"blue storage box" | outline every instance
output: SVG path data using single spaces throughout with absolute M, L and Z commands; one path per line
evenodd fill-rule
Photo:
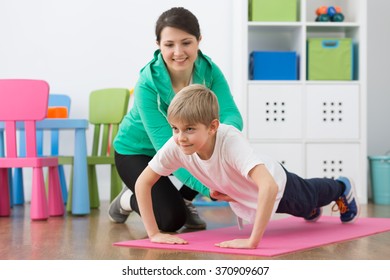
M 250 79 L 255 80 L 298 80 L 298 58 L 296 52 L 292 51 L 255 51 L 250 54 Z

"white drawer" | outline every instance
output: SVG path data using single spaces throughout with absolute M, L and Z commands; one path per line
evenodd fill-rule
M 307 114 L 306 119 L 306 137 L 310 139 L 359 139 L 359 86 L 355 85 L 307 85 L 306 102 L 306 110 Z
M 359 172 L 361 156 L 359 150 L 359 144 L 307 144 L 306 151 L 306 170 L 307 178 L 321 178 L 323 177 L 336 179 L 340 176 L 351 177 L 357 184 L 360 180 Z M 359 196 L 363 197 L 364 193 L 360 193 Z
M 294 85 L 249 85 L 248 106 L 248 137 L 251 139 L 297 139 L 302 137 L 302 87 Z
M 278 144 L 270 143 L 256 143 L 252 145 L 256 153 L 260 154 L 264 154 L 269 156 L 280 162 L 287 170 L 300 176 L 304 176 L 304 168 L 303 146 L 302 144 L 286 143 L 276 143 Z

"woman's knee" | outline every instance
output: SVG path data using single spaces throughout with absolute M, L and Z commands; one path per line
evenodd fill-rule
M 158 227 L 161 231 L 168 232 L 174 232 L 178 230 L 182 227 L 184 226 L 186 219 L 186 213 L 184 208 L 180 210 L 179 211 L 172 208 L 171 207 L 171 211 L 162 211 L 159 213 L 155 214 Z

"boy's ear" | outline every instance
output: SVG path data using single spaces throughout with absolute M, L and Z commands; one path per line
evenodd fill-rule
M 210 132 L 215 133 L 217 132 L 219 125 L 220 124 L 218 119 L 215 119 L 211 122 L 210 127 Z

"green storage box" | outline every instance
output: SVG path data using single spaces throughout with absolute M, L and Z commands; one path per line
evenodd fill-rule
M 353 67 L 354 69 L 353 60 L 353 43 L 351 38 L 308 38 L 307 65 L 307 80 L 353 80 Z
M 293 22 L 298 20 L 297 5 L 297 0 L 249 0 L 249 19 L 252 21 L 268 21 L 273 22 L 277 21 L 286 22 Z

